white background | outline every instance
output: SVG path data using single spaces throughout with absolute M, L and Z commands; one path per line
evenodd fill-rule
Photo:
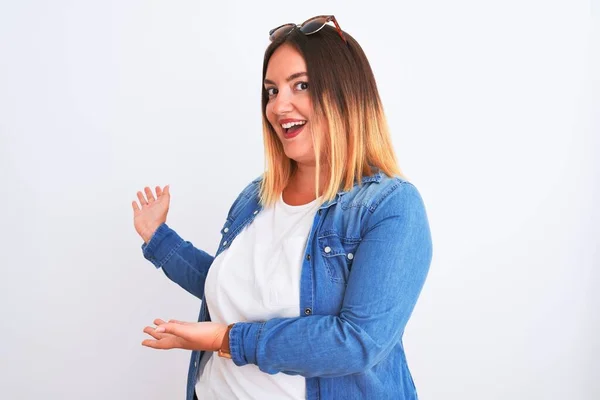
M 331 2 L 317 6 L 300 2 L 103 1 L 2 1 L 0 8 L 0 175 L 1 191 L 0 398 L 9 399 L 183 399 L 189 354 L 182 350 L 158 351 L 142 347 L 143 329 L 156 317 L 195 320 L 201 302 L 174 284 L 142 256 L 140 239 L 133 228 L 131 203 L 143 187 L 171 184 L 172 202 L 167 222 L 184 238 L 214 255 L 226 212 L 239 191 L 263 170 L 263 155 L 260 110 L 261 67 L 269 29 L 286 22 L 300 22 L 315 15 L 334 13 L 342 26 L 360 42 L 373 66 L 402 170 L 423 194 L 435 243 L 431 271 L 405 335 L 407 357 L 421 400 L 542 399 L 600 399 L 599 369 L 600 191 L 598 74 L 598 7 L 584 1 L 512 1 Z

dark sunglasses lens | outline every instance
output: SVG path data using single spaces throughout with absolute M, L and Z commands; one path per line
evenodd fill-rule
M 312 19 L 304 23 L 301 28 L 300 28 L 303 33 L 308 35 L 316 32 L 322 28 L 327 22 L 328 21 L 328 17 L 319 17 Z
M 294 25 L 292 24 L 287 24 L 282 26 L 281 26 L 272 30 L 272 32 L 270 32 L 269 38 L 272 42 L 273 41 L 280 37 L 285 35 L 291 31 L 294 27 Z

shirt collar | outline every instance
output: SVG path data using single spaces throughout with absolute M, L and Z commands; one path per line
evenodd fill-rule
M 369 183 L 371 182 L 375 182 L 379 183 L 382 179 L 383 173 L 380 169 L 376 167 L 372 167 L 373 174 L 368 176 L 363 176 L 361 179 L 361 184 Z M 320 207 L 320 209 L 324 209 L 328 207 L 337 203 L 338 198 L 342 196 L 348 192 L 348 190 L 340 190 L 333 199 L 324 203 Z M 253 181 L 253 183 L 259 183 L 263 178 L 263 174 Z M 358 186 L 356 182 L 353 187 Z

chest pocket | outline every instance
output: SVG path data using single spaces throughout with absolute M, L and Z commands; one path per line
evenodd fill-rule
M 344 284 L 347 282 L 351 269 L 355 251 L 360 242 L 360 239 L 352 238 L 347 238 L 341 237 L 335 233 L 331 233 L 318 238 L 320 252 L 324 259 L 328 274 L 332 282 Z

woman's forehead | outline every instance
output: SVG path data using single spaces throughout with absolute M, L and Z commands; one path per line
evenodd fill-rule
M 300 53 L 291 45 L 284 44 L 277 48 L 270 58 L 267 67 L 266 76 L 265 78 L 272 81 L 281 79 L 285 79 L 292 74 L 300 72 L 306 72 L 306 64 L 304 59 Z

